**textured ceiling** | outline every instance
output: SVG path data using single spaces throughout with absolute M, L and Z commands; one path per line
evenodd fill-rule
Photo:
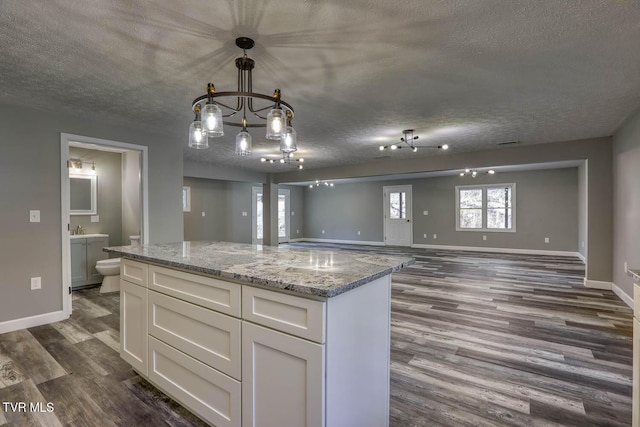
M 233 153 L 236 128 L 227 127 L 224 138 L 212 140 L 210 150 L 196 151 L 186 148 L 191 101 L 205 92 L 206 82 L 214 82 L 218 91 L 236 90 L 236 71 L 232 60 L 242 54 L 233 41 L 238 36 L 254 37 L 257 46 L 248 53 L 256 62 L 254 90 L 270 93 L 277 87 L 296 110 L 295 126 L 306 169 L 369 161 L 386 154 L 395 157 L 440 155 L 434 150 L 380 152 L 377 146 L 398 142 L 403 129 L 413 128 L 420 144 L 450 144 L 452 152 L 495 147 L 495 143 L 517 140 L 524 144 L 549 142 L 611 135 L 640 102 L 640 2 L 633 0 L 457 0 L 297 0 L 155 1 L 51 0 L 44 2 L 0 1 L 0 102 L 68 111 L 76 115 L 96 114 L 115 123 L 131 123 L 175 138 L 175 143 L 185 145 L 185 159 L 228 164 L 257 171 L 286 171 L 286 165 L 260 163 L 259 156 L 278 153 L 276 144 L 266 141 L 262 130 L 253 130 L 254 156 L 242 159 Z

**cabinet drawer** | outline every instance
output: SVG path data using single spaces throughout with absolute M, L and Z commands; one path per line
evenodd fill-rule
M 240 338 L 241 324 L 240 320 L 150 290 L 149 295 L 149 334 L 208 365 L 217 369 L 239 380 L 241 379 L 240 354 L 241 342 Z
M 158 340 L 149 336 L 149 379 L 157 386 L 208 422 L 219 427 L 241 427 L 241 383 L 235 380 Z
M 326 302 L 318 301 L 266 290 L 249 286 L 243 286 L 242 307 L 243 319 L 297 336 L 320 343 L 325 343 L 325 324 Z
M 143 263 L 124 258 L 123 258 L 121 262 L 121 270 L 120 272 L 121 278 L 132 283 L 136 284 L 140 286 L 147 287 L 148 281 L 148 264 Z
M 149 287 L 154 290 L 174 297 L 236 317 L 240 317 L 240 301 L 241 285 L 209 277 L 202 276 L 152 265 L 149 269 L 150 276 Z

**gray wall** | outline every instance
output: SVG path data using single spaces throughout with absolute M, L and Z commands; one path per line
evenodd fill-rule
M 141 235 L 141 213 L 140 162 L 140 153 L 135 151 L 128 151 L 122 154 L 122 171 L 121 169 L 122 179 L 122 244 L 126 245 L 130 243 L 129 235 Z
M 429 157 L 420 157 L 400 160 L 394 159 L 351 165 L 347 167 L 336 167 L 317 169 L 309 169 L 288 173 L 281 173 L 273 178 L 279 183 L 290 183 L 319 180 L 333 180 L 343 178 L 365 177 L 430 171 L 461 170 L 467 167 L 481 168 L 563 161 L 579 161 L 588 160 L 587 177 L 588 196 L 587 201 L 586 278 L 593 281 L 612 282 L 613 223 L 612 138 L 605 137 L 589 139 L 542 144 L 531 144 L 468 152 L 456 152 L 454 147 L 446 153 L 437 153 Z
M 633 297 L 632 279 L 624 272 L 624 262 L 628 263 L 629 268 L 640 269 L 640 111 L 638 111 L 628 119 L 614 137 L 613 153 L 614 169 L 614 237 L 613 266 L 613 280 L 628 296 Z
M 0 287 L 2 294 L 0 301 L 0 322 L 48 313 L 62 310 L 62 242 L 60 144 L 60 133 L 63 132 L 149 146 L 149 241 L 154 242 L 181 241 L 183 234 L 181 204 L 182 166 L 182 152 L 185 142 L 112 122 L 67 115 L 52 111 L 37 111 L 32 109 L 0 104 L 0 198 L 3 202 L 0 206 Z M 42 277 L 42 290 L 30 291 L 30 277 Z M 41 210 L 41 223 L 29 223 L 29 210 Z M 33 117 L 38 117 L 37 126 L 34 122 Z
M 78 158 L 86 162 L 95 162 L 97 181 L 97 210 L 99 217 L 99 222 L 93 224 L 90 220 L 92 215 L 70 215 L 70 225 L 72 229 L 79 225 L 85 230 L 85 234 L 100 233 L 109 234 L 109 244 L 116 246 L 121 245 L 122 239 L 122 186 L 121 157 L 120 153 L 100 151 L 74 147 L 69 147 L 70 158 Z
M 413 201 L 413 244 L 421 244 L 565 251 L 577 252 L 578 247 L 578 179 L 577 168 L 560 169 L 481 175 L 476 178 L 453 176 L 408 180 L 383 181 L 343 184 L 337 184 L 332 188 L 321 187 L 305 190 L 305 237 L 327 239 L 383 242 L 383 186 L 392 185 L 411 184 Z M 516 233 L 455 231 L 455 185 L 467 185 L 516 182 Z M 544 243 L 544 237 L 550 237 L 550 243 Z M 487 241 L 482 240 L 483 235 L 487 235 Z
M 262 188 L 262 184 L 197 178 L 184 177 L 183 184 L 191 188 L 191 212 L 184 212 L 184 240 L 203 240 L 226 241 L 242 243 L 251 243 L 252 239 L 251 220 L 252 208 L 251 204 L 252 192 L 252 187 L 258 187 Z M 281 188 L 290 190 L 290 208 L 292 212 L 290 227 L 290 234 L 292 239 L 303 234 L 303 213 L 302 188 L 295 186 L 279 186 Z M 247 216 L 242 216 L 242 212 L 247 212 Z M 204 210 L 205 216 L 201 216 Z

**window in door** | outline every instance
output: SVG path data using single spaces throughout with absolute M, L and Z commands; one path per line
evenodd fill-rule
M 402 219 L 406 218 L 406 193 L 403 191 L 399 191 L 395 192 L 389 192 L 389 219 Z

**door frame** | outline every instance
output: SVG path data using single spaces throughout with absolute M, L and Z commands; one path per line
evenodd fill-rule
M 148 244 L 149 222 L 148 213 L 149 209 L 148 198 L 148 147 L 146 146 L 66 133 L 60 133 L 60 140 L 61 154 L 60 158 L 61 182 L 61 230 L 62 274 L 62 290 L 63 313 L 68 317 L 72 310 L 72 297 L 69 291 L 71 284 L 70 228 L 70 189 L 69 170 L 67 162 L 69 155 L 69 144 L 75 142 L 109 148 L 116 152 L 129 151 L 138 151 L 140 155 L 140 163 L 141 233 L 141 244 Z
M 395 190 L 402 189 L 409 195 L 408 199 L 410 202 L 408 207 L 407 205 L 407 217 L 409 220 L 409 247 L 413 247 L 413 209 L 412 186 L 411 184 L 406 184 L 400 185 L 383 186 L 383 237 L 384 245 L 387 246 L 387 207 L 388 203 L 387 198 L 389 192 Z
M 285 196 L 285 229 L 286 235 L 282 239 L 278 234 L 278 243 L 286 243 L 290 241 L 290 224 L 291 220 L 290 197 L 290 190 L 286 189 L 278 189 L 278 198 L 282 195 Z M 279 229 L 279 222 L 278 227 Z

